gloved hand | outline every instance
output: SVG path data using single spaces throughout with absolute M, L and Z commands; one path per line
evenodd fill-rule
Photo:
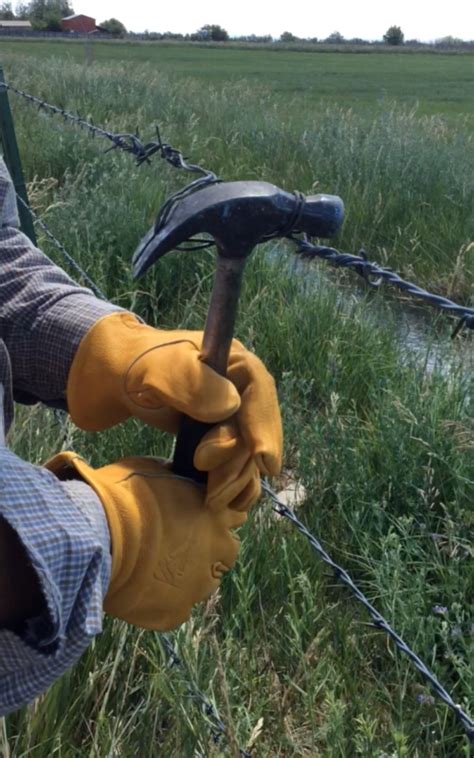
M 62 480 L 77 474 L 94 489 L 104 507 L 111 537 L 112 553 L 112 570 L 110 583 L 104 604 L 107 613 L 144 628 L 165 631 L 178 625 L 188 618 L 194 604 L 201 601 L 218 588 L 223 573 L 232 567 L 238 554 L 239 540 L 231 531 L 246 521 L 246 512 L 241 503 L 234 504 L 222 497 L 218 508 L 206 507 L 204 487 L 173 475 L 161 460 L 142 457 L 128 458 L 95 470 L 74 453 L 61 453 L 45 465 Z
M 133 416 L 164 430 L 177 433 L 181 413 L 204 422 L 216 423 L 232 417 L 232 422 L 209 432 L 198 447 L 194 460 L 196 467 L 213 473 L 208 488 L 208 497 L 234 483 L 240 488 L 242 471 L 253 465 L 255 480 L 253 486 L 254 498 L 259 496 L 258 475 L 276 476 L 280 470 L 282 453 L 282 427 L 274 381 L 260 360 L 235 339 L 232 344 L 227 379 L 220 376 L 199 359 L 203 333 L 183 330 L 169 331 L 156 329 L 143 324 L 132 313 L 114 313 L 98 321 L 84 337 L 73 360 L 68 379 L 67 400 L 72 419 L 80 428 L 88 430 L 103 430 Z

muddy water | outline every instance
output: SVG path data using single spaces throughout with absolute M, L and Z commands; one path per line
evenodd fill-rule
M 311 261 L 274 248 L 269 254 L 271 259 L 277 261 L 279 266 L 286 265 L 293 275 L 300 279 L 305 292 L 322 290 L 334 292 L 338 305 L 349 310 L 357 303 L 363 303 L 369 321 L 379 328 L 383 326 L 392 330 L 403 359 L 429 372 L 438 371 L 446 375 L 459 372 L 467 378 L 474 376 L 474 331 L 465 329 L 462 335 L 453 340 L 450 336 L 458 321 L 439 309 L 414 298 L 402 296 L 399 291 L 384 283 L 379 290 L 370 289 L 357 275 L 348 273 L 345 281 L 335 277 L 335 271 L 323 261 Z

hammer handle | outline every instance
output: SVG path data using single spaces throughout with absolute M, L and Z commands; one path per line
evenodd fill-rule
M 222 376 L 226 376 L 228 362 L 233 336 L 244 267 L 246 260 L 246 256 L 228 258 L 218 249 L 216 270 L 208 313 L 205 326 L 201 354 L 201 360 Z M 175 474 L 203 483 L 207 482 L 207 474 L 196 469 L 193 462 L 195 452 L 201 440 L 213 425 L 197 421 L 184 415 L 179 430 L 174 453 L 172 469 Z

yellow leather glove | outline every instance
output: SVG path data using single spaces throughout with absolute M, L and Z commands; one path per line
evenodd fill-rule
M 239 540 L 232 530 L 242 525 L 246 519 L 246 512 L 234 508 L 222 498 L 218 509 L 206 508 L 204 488 L 189 481 L 172 475 L 164 463 L 157 459 L 141 457 L 128 458 L 95 470 L 74 453 L 61 453 L 45 465 L 62 480 L 77 474 L 94 489 L 104 508 L 111 536 L 112 554 L 112 570 L 110 584 L 104 603 L 104 611 L 145 629 L 168 630 L 184 622 L 190 615 L 193 605 L 203 600 L 218 588 L 223 574 L 233 566 L 238 554 Z
M 144 325 L 132 313 L 116 313 L 107 316 L 97 322 L 84 337 L 73 360 L 68 379 L 67 400 L 72 419 L 82 429 L 99 430 L 108 428 L 134 415 L 149 424 L 174 433 L 178 431 L 180 414 L 184 413 L 200 421 L 216 423 L 232 417 L 232 422 L 207 434 L 195 453 L 195 465 L 202 470 L 213 472 L 208 489 L 208 498 L 234 484 L 239 491 L 251 465 L 254 471 L 253 498 L 259 497 L 259 475 L 274 476 L 280 471 L 282 452 L 282 427 L 274 381 L 261 361 L 236 340 L 232 343 L 227 379 L 221 377 L 199 359 L 203 332 L 180 330 L 162 330 Z

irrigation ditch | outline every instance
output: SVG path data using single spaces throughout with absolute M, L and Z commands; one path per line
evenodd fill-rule
M 474 372 L 474 353 L 471 333 L 467 330 L 461 339 L 451 337 L 457 320 L 448 318 L 431 307 L 415 302 L 413 298 L 395 293 L 382 284 L 382 291 L 374 290 L 348 273 L 343 275 L 324 266 L 321 262 L 305 259 L 293 254 L 286 247 L 276 246 L 268 252 L 268 257 L 274 265 L 283 266 L 299 281 L 302 291 L 310 298 L 312 293 L 329 288 L 334 291 L 337 305 L 348 316 L 355 304 L 364 304 L 367 321 L 377 328 L 383 327 L 391 330 L 400 352 L 400 362 L 406 363 L 414 360 L 418 368 L 429 373 L 435 370 L 446 376 L 454 372 L 468 378 Z

